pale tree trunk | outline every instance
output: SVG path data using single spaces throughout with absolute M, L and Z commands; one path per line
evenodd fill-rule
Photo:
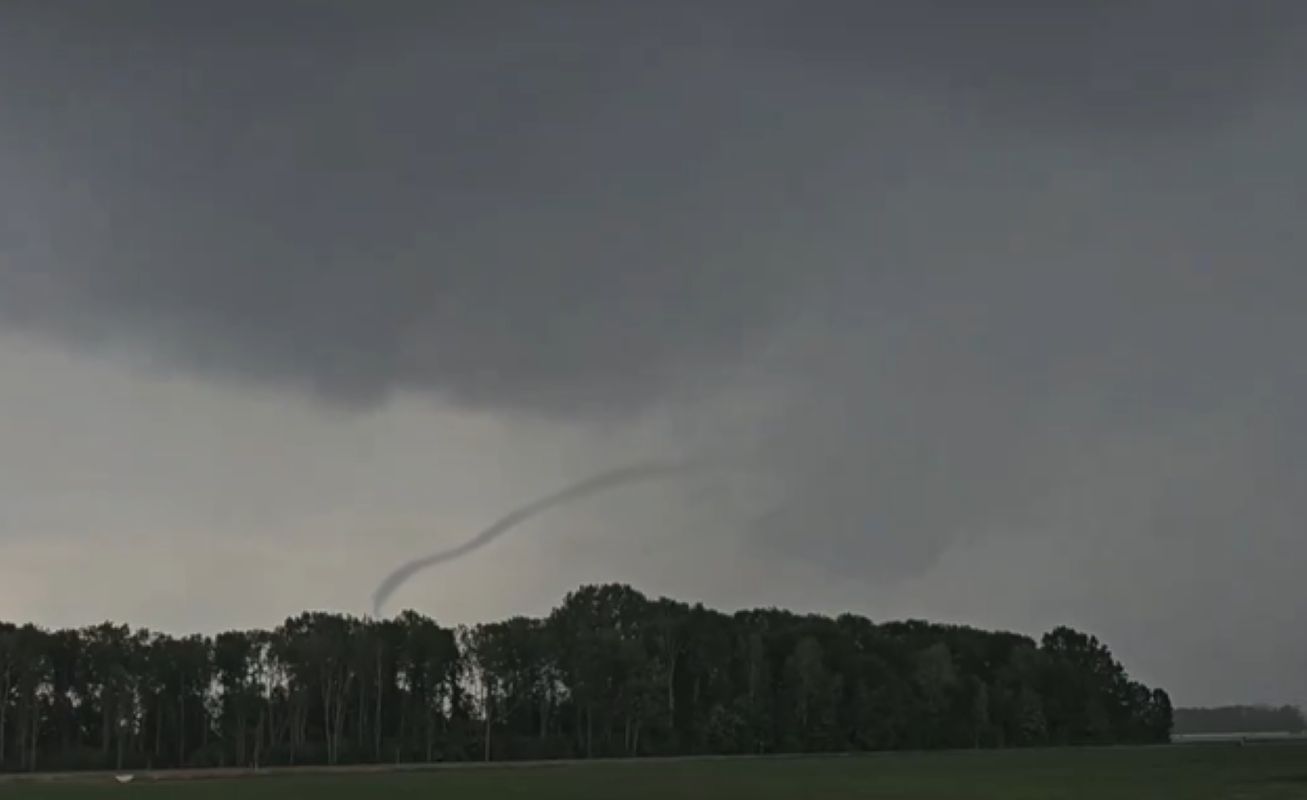
M 340 742 L 343 737 L 345 717 L 345 706 L 353 676 L 331 681 L 330 686 L 334 687 L 333 698 L 329 708 L 328 717 L 329 763 L 334 764 L 338 763 L 339 757 Z
M 330 707 L 334 710 L 334 729 L 328 734 L 329 740 L 329 760 L 331 764 L 337 764 L 339 757 L 339 744 L 343 734 L 344 722 L 344 706 L 352 680 L 352 677 L 331 682 L 338 690 Z

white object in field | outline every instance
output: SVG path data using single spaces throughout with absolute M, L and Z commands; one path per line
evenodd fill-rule
M 130 783 L 134 779 L 134 775 L 129 774 L 127 775 L 119 775 L 115 776 L 115 780 L 121 784 L 125 784 Z

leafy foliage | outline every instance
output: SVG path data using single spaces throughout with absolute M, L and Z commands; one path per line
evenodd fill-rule
M 544 619 L 519 618 L 453 630 L 410 610 L 383 621 L 314 612 L 288 619 L 276 629 L 179 638 L 109 623 L 80 630 L 52 631 L 0 623 L 0 767 L 10 770 L 380 762 L 729 753 L 763 753 L 1157 742 L 1169 738 L 1172 712 L 1166 693 L 1134 683 L 1097 638 L 1061 627 L 1036 642 L 1024 636 L 914 621 L 878 625 L 858 616 L 823 617 L 763 608 L 730 615 L 665 599 L 651 600 L 626 585 L 581 587 Z

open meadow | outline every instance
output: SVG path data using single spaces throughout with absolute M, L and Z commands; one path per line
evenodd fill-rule
M 1213 745 L 1127 748 L 889 754 L 841 757 L 649 761 L 517 766 L 460 767 L 378 773 L 276 774 L 227 779 L 141 781 L 123 787 L 107 778 L 0 784 L 0 796 L 17 800 L 92 800 L 133 797 L 149 800 L 250 800 L 384 798 L 583 800 L 618 798 L 625 800 L 782 800 L 1154 800 L 1172 798 L 1187 800 L 1263 800 L 1307 797 L 1307 747 L 1292 745 Z

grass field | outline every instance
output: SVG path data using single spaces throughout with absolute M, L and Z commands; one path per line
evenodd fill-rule
M 704 761 L 658 761 L 460 769 L 372 774 L 312 774 L 274 775 L 237 779 L 146 782 L 120 786 L 109 780 L 0 784 L 0 797 L 21 800 L 95 800 L 112 797 L 138 797 L 153 800 L 268 800 L 288 798 L 392 798 L 580 800 L 616 798 L 635 800 L 771 800 L 1159 800 L 1307 798 L 1307 747 L 1286 745 L 1239 746 L 1214 745 L 1143 748 L 984 752 Z

